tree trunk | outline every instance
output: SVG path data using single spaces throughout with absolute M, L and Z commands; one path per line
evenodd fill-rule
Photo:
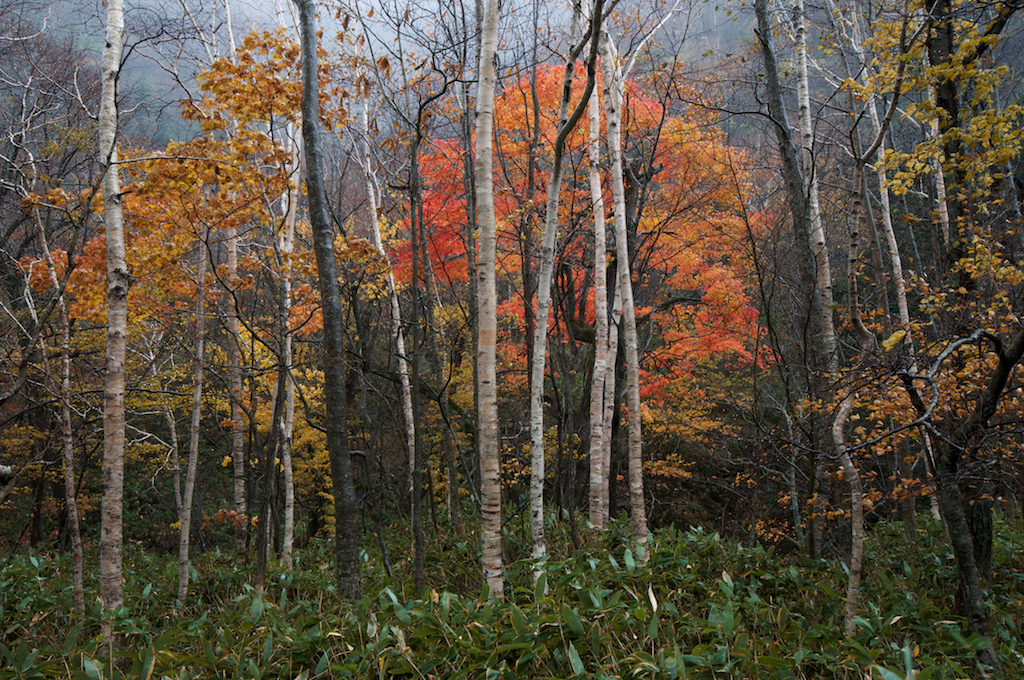
M 281 261 L 281 273 L 284 290 L 281 296 L 281 318 L 282 345 L 281 370 L 286 373 L 284 416 L 281 428 L 280 448 L 284 482 L 284 520 L 281 559 L 286 570 L 291 570 L 294 538 L 295 503 L 292 455 L 292 444 L 294 425 L 295 397 L 295 384 L 292 372 L 293 360 L 293 338 L 289 323 L 293 270 L 293 258 L 296 216 L 299 193 L 299 148 L 294 136 L 294 126 L 288 125 L 286 129 L 287 142 L 289 147 L 289 187 L 285 198 L 286 206 L 283 232 L 280 236 L 278 248 Z
M 856 633 L 856 619 L 859 602 L 860 587 L 863 570 L 864 523 L 863 518 L 863 487 L 861 478 L 848 450 L 844 429 L 853 407 L 856 392 L 852 388 L 841 404 L 833 424 L 833 436 L 837 455 L 845 473 L 851 490 L 851 524 L 852 528 L 846 603 L 844 621 L 844 633 L 848 638 Z
M 61 325 L 61 339 L 60 343 L 61 361 L 61 432 L 64 474 L 64 485 L 68 532 L 70 537 L 72 556 L 72 575 L 74 610 L 76 614 L 83 615 L 85 611 L 83 577 L 83 554 L 76 495 L 74 455 L 74 441 L 72 424 L 70 370 L 70 349 L 71 345 L 70 324 L 65 300 L 46 238 L 45 230 L 37 211 L 36 216 L 39 229 L 40 242 L 51 284 L 58 293 L 57 302 Z
M 389 270 L 387 274 L 388 288 L 391 307 L 391 330 L 392 340 L 395 344 L 395 354 L 398 366 L 402 410 L 405 423 L 405 437 L 408 454 L 410 477 L 415 466 L 416 433 L 411 386 L 409 376 L 409 365 L 405 344 L 400 304 L 394 280 L 393 272 Z M 374 172 L 371 164 L 370 145 L 370 131 L 368 117 L 369 101 L 365 89 L 362 94 L 361 126 L 363 137 L 363 159 L 362 168 L 365 181 L 372 241 L 380 257 L 386 257 L 380 234 L 377 195 Z
M 606 393 L 608 389 L 608 374 L 614 374 L 608 363 L 609 339 L 607 289 L 607 242 L 605 230 L 605 209 L 601 184 L 600 131 L 600 109 L 598 93 L 596 89 L 591 93 L 589 104 L 590 120 L 589 143 L 589 175 L 594 218 L 595 359 L 591 385 L 590 404 L 590 465 L 589 520 L 593 527 L 605 528 L 608 520 L 607 489 L 609 471 L 606 463 L 605 444 L 610 436 L 609 423 L 605 418 Z
M 498 34 L 499 0 L 486 0 L 483 21 L 477 98 L 475 174 L 478 239 L 477 294 L 478 351 L 477 360 L 478 412 L 478 447 L 480 459 L 481 535 L 481 558 L 483 574 L 491 596 L 499 600 L 504 600 L 502 553 L 500 447 L 497 401 L 496 346 L 497 333 L 495 269 L 496 261 L 496 223 L 493 190 L 492 149 L 494 92 L 496 81 L 495 62 Z
M 639 372 L 639 354 L 626 225 L 621 132 L 623 74 L 619 65 L 615 45 L 605 32 L 602 36 L 602 69 L 605 92 L 606 121 L 616 239 L 619 295 L 621 299 L 623 316 L 628 414 L 628 452 L 629 490 L 633 537 L 641 561 L 647 561 L 646 545 L 648 531 L 646 515 L 643 480 Z
M 310 226 L 312 231 L 324 325 L 324 384 L 325 424 L 328 452 L 331 463 L 336 526 L 336 571 L 339 595 L 350 600 L 360 599 L 358 503 L 355 494 L 348 443 L 347 410 L 345 395 L 347 364 L 345 355 L 342 312 L 333 242 L 333 233 L 327 216 L 322 169 L 319 130 L 319 98 L 317 72 L 317 37 L 315 23 L 315 7 L 312 0 L 295 0 L 299 10 L 302 56 L 302 128 L 306 160 Z
M 100 544 L 100 592 L 103 608 L 111 613 L 123 604 L 122 567 L 122 528 L 125 428 L 125 370 L 128 311 L 127 299 L 130 283 L 130 277 L 126 257 L 117 149 L 118 111 L 116 98 L 124 29 L 122 0 L 107 0 L 106 38 L 101 60 L 102 92 L 99 114 L 99 156 L 102 167 L 102 186 L 106 243 L 107 283 L 107 333 L 104 388 L 104 434 Z M 104 633 L 114 647 L 113 632 L 106 623 Z
M 558 131 L 553 150 L 551 174 L 549 180 L 537 289 L 537 314 L 533 342 L 530 388 L 531 458 L 530 498 L 531 542 L 535 581 L 541 574 L 540 563 L 547 555 L 544 531 L 544 484 L 545 480 L 544 411 L 544 380 L 554 258 L 555 239 L 558 228 L 558 212 L 566 137 L 579 121 L 594 89 L 596 60 L 602 0 L 597 0 L 590 35 L 592 47 L 588 67 L 587 91 L 570 116 L 569 108 L 576 55 L 576 45 L 581 17 L 581 4 L 575 3 L 571 23 L 569 44 L 572 49 L 566 60 L 559 106 Z M 540 121 L 535 120 L 535 124 L 539 129 Z
M 261 464 L 262 487 L 257 518 L 256 565 L 254 576 L 254 586 L 260 594 L 264 591 L 274 530 L 277 519 L 276 500 L 277 465 L 276 460 L 280 442 L 287 378 L 279 363 L 277 379 L 273 392 L 273 402 L 270 431 L 262 446 L 263 458 Z M 278 290 L 279 299 L 283 290 L 282 285 Z
M 205 234 L 200 234 L 198 245 L 199 256 L 196 293 L 196 333 L 193 400 L 189 436 L 189 455 L 179 518 L 178 565 L 179 569 L 177 600 L 184 607 L 188 593 L 190 558 L 189 560 L 192 504 L 199 448 L 204 372 L 205 316 L 205 286 L 206 264 Z
M 806 339 L 805 353 L 809 360 L 805 375 L 809 396 L 815 399 L 826 397 L 827 367 L 839 359 L 834 351 L 830 353 L 825 341 L 827 334 L 823 327 L 826 316 L 832 313 L 824 308 L 820 285 L 821 268 L 817 266 L 816 252 L 811 244 L 814 240 L 810 206 L 806 190 L 808 169 L 801 166 L 801 158 L 789 124 L 785 107 L 766 0 L 755 0 L 757 31 L 765 67 L 765 81 L 769 115 L 775 132 L 792 220 L 801 291 L 806 297 L 797 326 L 803 328 L 803 334 Z M 808 554 L 813 557 L 819 553 L 824 532 L 826 494 L 829 482 L 824 466 L 825 461 L 815 456 L 812 462 L 815 483 L 814 506 L 809 519 Z M 812 446 L 823 446 L 828 434 L 820 416 L 813 414 L 811 424 Z
M 829 373 L 834 375 L 839 366 L 838 344 L 836 336 L 833 314 L 834 304 L 830 258 L 820 212 L 818 185 L 814 155 L 814 139 L 809 97 L 808 50 L 806 39 L 805 9 L 803 0 L 794 0 L 793 15 L 795 27 L 795 49 L 797 57 L 797 80 L 798 116 L 801 141 L 800 154 L 810 233 L 811 247 L 814 258 L 816 286 L 820 300 L 821 324 L 821 340 Z
M 227 298 L 226 325 L 228 340 L 228 375 L 231 416 L 231 446 L 233 503 L 236 514 L 236 522 L 234 532 L 234 548 L 237 560 L 243 563 L 247 561 L 247 545 L 251 525 L 248 510 L 246 486 L 245 445 L 243 421 L 241 351 L 238 309 L 233 287 L 237 284 L 238 254 L 237 228 L 230 226 L 227 233 L 227 280 L 230 287 Z

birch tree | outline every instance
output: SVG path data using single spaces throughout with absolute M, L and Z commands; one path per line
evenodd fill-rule
M 577 1 L 574 6 L 569 42 L 572 48 L 566 59 L 558 115 L 558 130 L 553 150 L 551 175 L 548 186 L 545 220 L 542 235 L 541 259 L 539 264 L 537 298 L 537 318 L 533 343 L 530 388 L 531 469 L 530 488 L 531 543 L 535 580 L 540 576 L 540 562 L 547 555 L 544 531 L 544 484 L 545 480 L 544 411 L 543 403 L 545 366 L 555 242 L 558 225 L 558 211 L 566 138 L 575 127 L 585 112 L 596 82 L 596 66 L 603 0 L 596 0 L 587 39 L 575 45 L 582 12 L 581 4 Z M 569 109 L 573 76 L 577 56 L 588 40 L 591 46 L 587 64 L 587 81 L 583 95 L 570 115 Z M 538 130 L 541 122 L 534 120 Z
M 103 608 L 111 612 L 123 604 L 122 567 L 122 512 L 125 435 L 125 369 L 128 310 L 127 297 L 130 284 L 130 276 L 126 259 L 117 147 L 118 125 L 117 88 L 123 42 L 124 25 L 122 0 L 108 0 L 105 42 L 101 58 L 102 93 L 99 114 L 99 156 L 102 172 L 102 189 L 106 243 L 107 293 L 107 334 L 105 360 L 103 424 L 104 433 L 100 543 L 100 592 Z M 112 635 L 112 630 L 106 629 L 106 635 Z
M 501 444 L 498 424 L 496 358 L 497 316 L 495 268 L 496 262 L 496 223 L 493 184 L 493 125 L 496 76 L 495 62 L 498 36 L 499 0 L 486 0 L 483 15 L 476 110 L 476 147 L 474 169 L 478 239 L 477 272 L 477 325 L 478 444 L 480 461 L 481 532 L 481 558 L 483 574 L 491 596 L 499 600 L 504 600 L 501 512 Z
M 600 124 L 600 105 L 598 91 L 593 89 L 588 103 L 590 124 L 588 152 L 589 177 L 594 216 L 594 268 L 595 356 L 590 399 L 590 458 L 589 521 L 595 528 L 604 528 L 608 520 L 608 507 L 607 498 L 609 463 L 605 456 L 606 440 L 610 438 L 609 424 L 605 417 L 606 394 L 614 391 L 614 365 L 609 366 L 609 333 L 606 277 L 607 273 L 607 240 L 605 224 L 605 208 L 601 183 Z
M 643 485 L 641 411 L 639 381 L 639 353 L 627 232 L 621 134 L 622 106 L 624 79 L 615 44 L 605 31 L 601 39 L 603 83 L 604 87 L 608 153 L 610 170 L 617 259 L 617 285 L 622 307 L 622 322 L 624 326 L 624 342 L 628 415 L 628 451 L 629 493 L 633 538 L 642 560 L 646 560 L 646 546 L 648 530 Z
M 191 520 L 194 488 L 198 461 L 204 373 L 205 325 L 205 298 L 206 252 L 205 240 L 201 234 L 198 244 L 198 268 L 196 282 L 195 323 L 196 333 L 193 377 L 194 377 L 191 419 L 189 433 L 189 452 L 184 487 L 181 497 L 179 520 L 178 564 L 179 568 L 177 599 L 182 606 L 186 602 L 189 582 Z
M 281 343 L 281 370 L 286 374 L 283 421 L 281 425 L 280 447 L 284 481 L 284 520 L 281 557 L 286 569 L 291 569 L 294 538 L 294 521 L 295 501 L 292 454 L 292 443 L 295 409 L 295 384 L 292 372 L 293 362 L 293 334 L 288 323 L 292 289 L 296 215 L 299 195 L 299 145 L 295 138 L 293 125 L 286 124 L 285 141 L 288 146 L 289 165 L 286 169 L 288 176 L 288 190 L 282 198 L 284 206 L 283 227 L 278 237 L 277 248 L 280 263 L 283 291 L 281 296 L 282 306 L 279 312 L 282 319 L 280 326 L 284 333 Z

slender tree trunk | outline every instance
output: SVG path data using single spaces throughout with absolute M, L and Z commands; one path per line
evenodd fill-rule
M 394 280 L 393 272 L 388 270 L 387 277 L 392 319 L 391 334 L 396 349 L 403 417 L 405 421 L 405 436 L 409 461 L 410 481 L 415 464 L 416 433 L 411 386 L 409 376 L 409 364 L 406 351 L 400 304 Z M 369 100 L 365 88 L 362 94 L 362 110 L 360 116 L 363 138 L 363 158 L 362 167 L 366 189 L 372 241 L 380 257 L 386 257 L 381 238 L 379 226 L 378 205 L 374 171 L 371 164 L 370 145 L 370 131 L 368 119 Z
M 422 417 L 422 395 L 420 390 L 421 352 L 425 330 L 423 320 L 427 317 L 423 302 L 423 292 L 425 277 L 422 263 L 429 258 L 425 241 L 423 206 L 419 175 L 419 147 L 422 137 L 422 116 L 418 115 L 413 140 L 410 146 L 409 193 L 410 198 L 412 310 L 410 317 L 412 353 L 410 365 L 411 373 L 413 422 Z M 423 528 L 424 451 L 421 428 L 414 428 L 414 442 L 412 464 L 410 469 L 412 532 L 414 548 L 414 585 L 418 592 L 425 586 L 425 538 Z
M 239 242 L 237 229 L 233 224 L 228 227 L 225 235 L 227 250 L 227 308 L 225 312 L 225 325 L 228 337 L 228 382 L 230 406 L 231 434 L 232 495 L 235 514 L 234 547 L 237 562 L 245 563 L 248 558 L 246 553 L 251 525 L 248 514 L 245 455 L 245 431 L 243 423 L 241 349 L 239 330 L 238 300 L 235 295 L 238 278 L 238 248 Z M 224 25 L 227 33 L 229 58 L 234 63 L 236 52 L 230 0 L 221 0 L 225 13 Z M 213 49 L 209 46 L 208 51 L 212 65 Z
M 284 335 L 281 340 L 282 348 L 281 369 L 286 373 L 284 419 L 281 425 L 280 447 L 284 481 L 284 520 L 281 559 L 286 570 L 291 570 L 294 536 L 295 500 L 292 455 L 295 403 L 295 385 L 292 371 L 293 361 L 293 338 L 289 323 L 293 272 L 293 257 L 297 206 L 299 195 L 299 146 L 294 137 L 294 127 L 289 125 L 286 131 L 289 148 L 289 186 L 286 198 L 286 209 L 283 232 L 280 236 L 278 248 L 280 254 L 282 283 L 284 290 L 281 297 L 281 327 Z
M 607 292 L 607 241 L 605 229 L 605 209 L 601 182 L 600 133 L 600 107 L 597 89 L 591 93 L 589 104 L 590 121 L 589 140 L 589 176 L 594 217 L 595 358 L 591 384 L 590 407 L 590 466 L 589 521 L 595 528 L 605 528 L 608 520 L 607 491 L 607 476 L 609 472 L 605 458 L 605 442 L 610 436 L 609 423 L 605 418 L 606 393 L 609 373 L 614 374 L 614 368 L 610 370 L 608 361 L 609 339 Z
M 479 423 L 475 418 L 479 411 L 479 381 L 477 377 L 477 366 L 479 331 L 478 327 L 477 252 L 477 241 L 476 228 L 477 224 L 476 195 L 474 172 L 474 153 L 472 145 L 472 138 L 474 129 L 473 114 L 467 85 L 461 82 L 460 89 L 463 108 L 461 119 L 463 154 L 463 186 L 466 199 L 466 222 L 465 235 L 469 299 L 467 303 L 468 327 L 471 339 L 471 354 L 474 358 L 472 364 L 473 386 L 473 409 L 474 417 L 472 435 L 474 439 L 474 445 L 471 450 L 479 453 L 479 448 L 475 445 L 478 441 Z M 478 459 L 463 460 L 468 485 L 471 489 L 473 498 L 479 499 L 480 491 L 479 481 L 469 471 L 480 469 Z M 475 61 L 479 64 L 479 53 Z
M 862 150 L 857 127 L 852 127 L 850 134 L 851 147 L 855 158 L 851 190 L 852 198 L 852 213 L 850 221 L 850 243 L 848 253 L 847 282 L 850 326 L 855 330 L 860 348 L 858 367 L 863 369 L 867 366 L 877 347 L 877 340 L 864 324 L 861 314 L 858 288 L 861 241 L 861 236 L 866 226 L 865 170 L 867 163 L 881 146 L 895 110 L 902 84 L 905 62 L 901 61 L 895 76 L 895 95 L 868 149 Z M 848 450 L 844 429 L 857 394 L 856 387 L 851 385 L 833 422 L 832 432 L 837 454 L 847 476 L 851 492 L 851 514 L 852 534 L 845 622 L 845 632 L 848 637 L 856 632 L 854 620 L 857 612 L 863 563 L 863 549 L 864 537 L 862 480 Z M 849 100 L 851 115 L 855 110 L 855 102 L 851 93 Z M 903 27 L 905 39 L 906 22 Z
M 850 637 L 856 633 L 855 619 L 857 615 L 863 567 L 864 523 L 863 518 L 863 489 L 861 477 L 849 453 L 844 430 L 852 409 L 856 391 L 851 390 L 841 404 L 833 425 L 833 435 L 837 455 L 850 484 L 851 494 L 851 515 L 852 535 L 844 626 L 845 636 Z
M 815 385 L 835 378 L 839 368 L 839 354 L 833 314 L 834 304 L 830 258 L 820 211 L 818 184 L 814 154 L 814 139 L 809 97 L 808 50 L 806 39 L 805 7 L 803 0 L 795 0 L 793 14 L 796 42 L 798 117 L 800 139 L 800 162 L 806 199 L 807 218 L 810 231 L 810 247 L 813 258 L 817 305 L 820 321 L 820 349 L 824 356 L 819 358 L 821 368 L 826 368 L 829 375 L 814 379 Z M 824 458 L 814 460 L 814 475 L 819 488 L 814 497 L 814 510 L 812 514 L 811 529 L 813 552 L 820 551 L 824 534 L 828 487 L 830 483 Z
M 827 335 L 822 327 L 826 315 L 819 286 L 821 273 L 812 244 L 814 237 L 807 191 L 807 169 L 802 167 L 801 155 L 789 124 L 783 97 L 768 10 L 767 0 L 754 0 L 757 19 L 757 33 L 765 66 L 765 82 L 769 113 L 776 136 L 793 225 L 794 243 L 796 249 L 801 293 L 806 296 L 801 312 L 802 318 L 797 323 L 806 339 L 805 354 L 809 359 L 805 372 L 808 393 L 812 398 L 821 399 L 826 396 L 827 366 L 839 357 L 833 352 L 830 358 L 824 339 Z M 829 483 L 824 461 L 816 455 L 812 462 L 814 481 L 813 509 L 809 519 L 808 552 L 811 556 L 817 556 L 824 534 L 826 495 Z M 822 418 L 816 414 L 811 414 L 812 446 L 822 446 L 828 437 Z
M 447 484 L 446 505 L 453 528 L 457 534 L 462 534 L 464 530 L 461 516 L 459 491 L 460 485 L 454 451 L 456 443 L 452 426 L 447 379 L 442 384 L 437 396 L 438 405 L 444 425 L 442 435 L 442 458 L 446 470 Z M 430 338 L 430 350 L 435 359 L 439 375 L 450 375 L 450 360 L 447 353 L 440 348 L 448 346 L 444 322 L 437 324 Z M 427 270 L 431 284 L 434 303 L 439 310 L 442 305 L 441 296 L 437 286 L 437 279 L 429 256 L 426 260 Z M 433 509 L 434 503 L 432 495 L 431 500 Z
M 615 46 L 606 32 L 602 37 L 602 69 L 605 92 L 606 121 L 616 239 L 619 294 L 622 304 L 626 366 L 626 380 L 628 412 L 628 446 L 629 490 L 633 536 L 641 561 L 647 561 L 646 545 L 648 532 L 643 483 L 639 372 L 639 354 L 626 225 L 621 132 L 623 84 Z
M 891 262 L 891 277 L 896 297 L 899 326 L 906 333 L 911 333 L 909 310 L 901 255 L 892 220 L 890 194 L 887 185 L 887 174 L 882 160 L 885 156 L 883 143 L 873 157 L 878 185 L 882 228 Z M 858 13 L 852 12 L 847 19 L 851 33 L 848 37 L 848 44 L 856 56 L 858 69 L 868 68 L 868 59 L 863 48 L 863 34 Z M 911 543 L 916 541 L 916 521 L 913 495 L 906 495 L 900 502 L 906 538 Z M 865 106 L 876 137 L 883 139 L 887 131 L 883 126 L 877 108 L 875 99 L 870 99 Z M 896 471 L 902 479 L 909 479 L 911 472 L 911 466 L 898 451 L 899 460 Z M 922 429 L 922 445 L 928 447 L 928 433 Z M 911 368 L 911 373 L 916 373 L 918 369 L 915 363 Z M 847 77 L 852 75 L 847 67 Z M 834 11 L 833 16 L 842 16 Z M 867 196 L 867 186 L 863 189 Z M 913 347 L 912 339 L 907 337 Z M 926 449 L 921 455 L 927 455 Z
M 175 511 L 175 516 L 180 519 L 182 507 L 181 478 L 181 471 L 179 455 L 179 444 L 177 432 L 177 426 L 173 409 L 165 403 L 162 409 L 168 429 L 171 449 L 170 453 L 172 468 L 172 482 L 174 495 Z M 154 363 L 152 368 L 154 375 L 156 372 L 156 365 Z
M 64 486 L 68 531 L 71 543 L 72 559 L 72 575 L 74 610 L 77 615 L 84 615 L 83 554 L 76 495 L 74 453 L 74 441 L 72 423 L 70 371 L 70 322 L 63 292 L 59 292 L 57 302 L 61 325 L 61 339 L 60 343 L 61 361 L 61 432 L 64 474 Z M 37 211 L 36 216 L 39 229 L 40 244 L 44 255 L 51 284 L 56 291 L 61 291 L 61 286 L 53 260 L 47 243 L 45 230 Z
M 483 574 L 491 596 L 499 600 L 504 600 L 501 512 L 501 446 L 498 424 L 496 362 L 496 339 L 497 334 L 495 269 L 496 261 L 496 222 L 493 189 L 493 113 L 496 78 L 495 63 L 498 34 L 499 0 L 485 0 L 479 66 L 479 84 L 477 93 L 475 174 L 478 239 L 477 294 L 478 351 L 477 359 L 478 413 L 478 447 L 480 459 L 481 535 L 481 558 Z
M 345 598 L 353 600 L 360 598 L 358 502 L 355 495 L 348 441 L 347 408 L 345 394 L 347 367 L 344 344 L 344 332 L 337 269 L 333 244 L 333 231 L 328 220 L 322 172 L 319 126 L 319 98 L 317 72 L 317 37 L 315 23 L 315 7 L 312 0 L 295 0 L 299 10 L 302 53 L 302 127 L 306 161 L 310 219 L 324 322 L 324 381 L 325 425 L 332 477 L 336 525 L 336 569 L 339 592 Z
M 242 400 L 242 379 L 238 308 L 234 288 L 237 283 L 238 259 L 238 241 L 236 227 L 230 226 L 227 235 L 227 280 L 231 288 L 227 297 L 226 324 L 228 339 L 228 375 L 231 416 L 231 434 L 232 486 L 234 509 L 236 513 L 236 521 L 234 533 L 234 548 L 238 562 L 247 562 L 247 545 L 251 524 L 249 520 L 246 487 L 245 446 Z
M 189 437 L 189 455 L 179 518 L 179 533 L 178 556 L 179 573 L 177 599 L 183 607 L 188 596 L 192 504 L 199 448 L 204 372 L 205 318 L 205 286 L 206 264 L 205 234 L 201 234 L 198 247 L 199 255 L 196 295 L 196 334 L 193 399 Z
M 833 316 L 834 302 L 830 258 L 820 211 L 818 184 L 814 154 L 814 137 L 809 94 L 808 51 L 806 36 L 805 8 L 803 0 L 794 0 L 793 11 L 796 44 L 798 116 L 801 142 L 800 153 L 810 230 L 811 248 L 814 256 L 815 280 L 820 300 L 822 345 L 826 354 L 826 364 L 830 373 L 834 375 L 839 366 L 838 346 Z
M 604 0 L 597 0 L 591 34 L 592 47 L 588 69 L 587 90 L 570 117 L 569 107 L 576 57 L 571 51 L 567 58 L 564 71 L 559 108 L 558 129 L 552 156 L 552 169 L 548 184 L 546 211 L 538 276 L 537 301 L 537 313 L 533 343 L 530 386 L 531 460 L 530 502 L 532 556 L 534 561 L 534 580 L 541 575 L 540 563 L 547 555 L 544 531 L 544 484 L 545 480 L 544 411 L 543 400 L 551 290 L 554 261 L 554 249 L 558 223 L 558 209 L 566 138 L 581 118 L 594 87 L 596 55 L 600 28 L 600 12 Z M 568 45 L 574 47 L 578 38 L 582 6 L 575 2 Z M 540 121 L 535 119 L 535 125 L 540 126 Z
M 277 519 L 276 498 L 277 465 L 276 461 L 279 448 L 283 418 L 287 378 L 279 363 L 277 379 L 273 392 L 273 403 L 270 432 L 262 444 L 263 456 L 261 467 L 262 487 L 257 518 L 256 565 L 254 576 L 254 586 L 258 592 L 262 593 L 265 587 L 273 536 L 272 535 Z M 283 290 L 282 285 L 278 290 L 279 299 Z M 283 333 L 279 333 L 279 337 L 283 337 Z
M 111 613 L 123 604 L 122 567 L 122 522 L 125 436 L 125 370 L 128 311 L 127 301 L 130 279 L 126 256 L 117 149 L 118 113 L 116 93 L 122 49 L 124 28 L 122 0 L 107 0 L 106 38 L 101 60 L 102 91 L 99 115 L 99 158 L 102 165 L 102 179 L 107 270 L 107 334 L 104 388 L 104 436 L 100 541 L 100 592 L 103 608 Z M 104 631 L 114 647 L 112 630 L 106 625 Z

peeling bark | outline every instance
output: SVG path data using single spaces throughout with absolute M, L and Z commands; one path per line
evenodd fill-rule
M 478 233 L 477 296 L 478 345 L 477 350 L 478 421 L 478 445 L 480 461 L 481 533 L 481 559 L 483 574 L 491 596 L 499 600 L 504 600 L 502 553 L 500 460 L 501 452 L 498 424 L 496 358 L 497 325 L 495 268 L 496 262 L 496 222 L 493 189 L 493 113 L 496 78 L 495 63 L 498 34 L 499 0 L 486 0 L 483 17 L 476 116 L 476 151 L 474 168 Z

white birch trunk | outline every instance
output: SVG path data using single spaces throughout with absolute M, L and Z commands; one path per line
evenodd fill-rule
M 107 0 L 106 37 L 101 59 L 102 90 L 98 124 L 99 134 L 99 159 L 102 169 L 102 188 L 106 242 L 107 286 L 107 332 L 104 389 L 104 443 L 102 469 L 102 490 L 100 544 L 100 591 L 103 608 L 111 612 L 123 604 L 122 567 L 123 530 L 122 526 L 125 431 L 125 369 L 128 310 L 127 298 L 130 284 L 130 276 L 126 256 L 117 150 L 118 114 L 116 92 L 123 42 L 124 25 L 122 0 Z M 111 626 L 104 625 L 104 632 L 113 642 Z
M 618 62 L 615 45 L 607 35 L 602 35 L 602 71 L 604 79 L 607 135 L 611 177 L 618 265 L 618 283 L 623 313 L 628 414 L 628 445 L 629 489 L 633 536 L 641 561 L 647 561 L 646 545 L 648 532 L 645 507 L 643 482 L 638 343 L 626 227 L 621 138 L 622 72 Z
M 189 580 L 190 550 L 190 534 L 193 496 L 198 458 L 202 409 L 202 400 L 204 373 L 205 321 L 205 288 L 206 260 L 205 235 L 201 233 L 198 247 L 199 255 L 196 294 L 196 335 L 193 400 L 189 436 L 189 454 L 181 503 L 178 551 L 178 561 L 179 571 L 177 600 L 183 606 L 187 600 Z
M 478 347 L 477 351 L 478 411 L 478 441 L 481 481 L 481 558 L 483 574 L 491 596 L 499 600 L 504 600 L 502 553 L 500 447 L 498 423 L 496 363 L 496 337 L 497 333 L 495 268 L 496 262 L 496 221 L 493 190 L 493 113 L 496 79 L 495 62 L 498 34 L 499 0 L 486 0 L 483 14 L 477 99 L 475 173 L 478 228 Z
M 236 513 L 236 528 L 234 534 L 234 547 L 237 559 L 241 562 L 247 561 L 246 550 L 250 528 L 246 495 L 246 479 L 242 398 L 241 348 L 239 330 L 239 315 L 234 289 L 237 284 L 238 262 L 238 239 L 237 228 L 232 225 L 227 229 L 227 279 L 228 283 L 226 319 L 225 324 L 228 336 L 228 375 L 231 415 L 231 450 L 233 486 L 232 490 L 234 509 Z M 229 0 L 221 0 L 225 13 L 225 24 L 228 40 L 228 57 L 234 64 L 236 53 L 236 47 L 233 30 L 231 7 Z
M 852 389 L 842 402 L 833 424 L 832 432 L 837 455 L 850 485 L 851 497 L 851 524 L 852 528 L 850 561 L 844 621 L 844 632 L 847 637 L 852 637 L 856 632 L 855 620 L 858 608 L 861 581 L 863 570 L 863 548 L 865 539 L 863 509 L 864 503 L 862 481 L 849 453 L 846 441 L 844 429 L 852 409 L 856 391 Z
M 590 120 L 589 143 L 589 177 L 594 215 L 595 362 L 592 377 L 590 401 L 590 466 L 589 521 L 595 528 L 605 528 L 608 520 L 607 489 L 609 471 L 605 461 L 605 440 L 610 438 L 609 421 L 604 417 L 606 391 L 614 392 L 614 367 L 608 368 L 609 339 L 607 293 L 607 251 L 605 227 L 605 209 L 601 184 L 600 149 L 600 108 L 598 92 L 595 88 L 591 95 L 589 105 Z M 609 372 L 612 376 L 612 389 L 608 390 L 606 385 Z
M 548 331 L 555 242 L 558 228 L 558 208 L 562 178 L 562 165 L 564 154 L 564 141 L 569 125 L 569 109 L 574 62 L 566 61 L 559 104 L 558 135 L 553 152 L 551 175 L 549 179 L 537 285 L 537 311 L 534 332 L 531 370 L 530 419 L 531 444 L 530 509 L 531 547 L 534 564 L 533 577 L 536 582 L 541 573 L 540 564 L 547 554 L 544 530 L 544 483 L 545 479 L 544 412 L 543 400 L 546 362 L 546 343 Z M 568 45 L 575 45 L 579 35 L 580 6 L 577 2 L 574 8 Z M 533 123 L 539 126 L 539 120 Z
M 612 469 L 611 468 L 611 458 L 613 443 L 613 437 L 612 433 L 616 398 L 616 367 L 619 345 L 618 339 L 622 321 L 622 304 L 621 295 L 617 295 L 614 301 L 608 330 L 607 347 L 607 365 L 604 381 L 604 408 L 603 419 L 604 427 L 603 450 L 603 466 L 605 473 L 601 483 L 601 501 L 606 524 L 610 519 L 610 494 Z
M 181 482 L 181 472 L 179 456 L 179 446 L 176 421 L 173 411 L 169 406 L 165 404 L 162 409 L 167 423 L 171 448 L 170 453 L 172 465 L 172 484 L 174 488 L 175 516 L 180 519 L 182 505 Z M 157 372 L 155 362 L 152 369 L 154 378 Z
M 292 455 L 295 403 L 295 386 L 292 372 L 293 358 L 293 338 L 288 322 L 290 308 L 293 272 L 292 262 L 295 236 L 296 212 L 299 195 L 299 148 L 296 131 L 291 124 L 286 129 L 286 138 L 289 146 L 288 187 L 283 233 L 279 237 L 279 249 L 282 260 L 281 274 L 284 291 L 282 298 L 284 334 L 282 341 L 282 370 L 286 372 L 284 416 L 281 426 L 280 447 L 284 481 L 284 521 L 281 558 L 285 570 L 291 570 L 294 539 L 294 528 L 295 500 Z
M 800 152 L 811 231 L 811 248 L 815 259 L 816 284 L 821 302 L 822 343 L 826 354 L 828 370 L 833 374 L 838 370 L 839 360 L 833 312 L 834 306 L 829 252 L 821 218 L 817 177 L 813 152 L 814 140 L 809 95 L 808 54 L 804 5 L 803 0 L 794 0 L 795 45 L 797 58 L 797 85 L 799 130 L 801 139 Z
M 933 168 L 935 173 L 936 195 L 937 208 L 940 222 L 940 229 L 943 239 L 943 244 L 948 252 L 951 248 L 951 228 L 943 165 L 943 156 L 938 156 L 933 161 Z M 939 136 L 939 121 L 932 121 L 931 136 L 933 140 Z M 928 99 L 934 99 L 930 90 Z

